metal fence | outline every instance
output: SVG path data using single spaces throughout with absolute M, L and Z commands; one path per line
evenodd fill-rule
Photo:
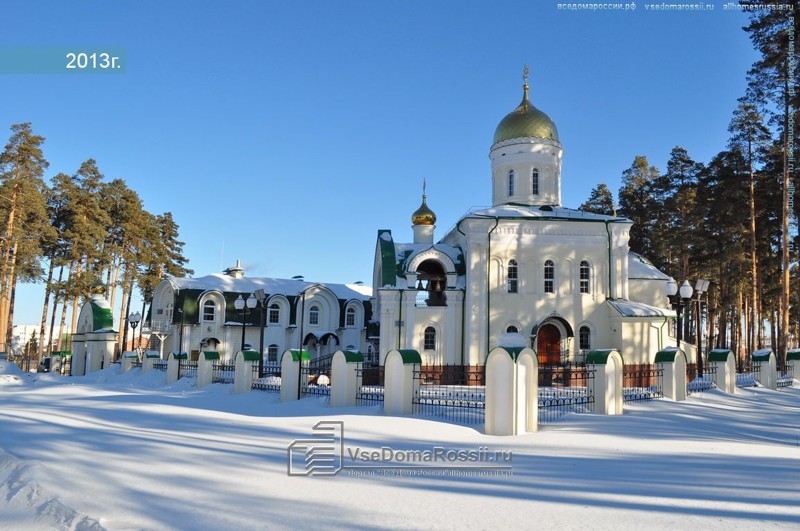
M 177 379 L 184 377 L 193 378 L 197 378 L 197 362 L 192 360 L 184 359 L 179 360 Z
M 309 396 L 330 396 L 330 385 L 332 354 L 312 360 L 301 364 L 300 371 L 300 397 Z
M 650 400 L 663 398 L 663 370 L 652 364 L 628 364 L 623 366 L 623 402 L 633 402 Z
M 745 366 L 737 368 L 736 377 L 736 387 L 756 387 L 760 376 L 760 364 L 755 364 L 751 366 Z
M 563 364 L 547 364 L 539 366 L 538 415 L 539 424 L 551 422 L 568 413 L 588 413 L 592 410 L 594 401 L 591 383 L 595 375 L 595 370 L 589 370 L 585 364 L 577 363 L 567 363 Z
M 264 376 L 260 376 L 260 369 L 257 363 L 252 365 L 252 382 L 251 389 L 255 390 L 273 392 L 280 392 L 281 380 L 280 371 L 278 371 L 277 375 L 272 371 L 268 372 L 265 364 Z
M 235 364 L 216 363 L 212 363 L 212 383 L 234 383 L 235 375 Z
M 777 387 L 780 388 L 789 387 L 793 386 L 794 380 L 793 369 L 793 365 L 785 364 L 777 367 L 777 371 L 778 375 L 777 380 Z
M 167 366 L 168 362 L 165 360 L 158 360 L 153 362 L 153 369 L 162 371 L 166 372 L 167 370 Z
M 412 399 L 412 412 L 419 415 L 437 417 L 464 424 L 479 424 L 485 421 L 485 373 L 483 365 L 466 366 L 458 365 L 429 365 L 425 366 L 415 365 L 413 372 L 413 377 L 418 385 L 413 386 L 415 390 Z
M 692 394 L 706 391 L 715 387 L 714 381 L 714 377 L 716 373 L 716 367 L 710 366 L 705 366 L 703 369 L 703 377 L 697 377 L 697 368 L 696 364 L 687 364 L 686 369 L 687 394 Z
M 357 369 L 357 377 L 361 382 L 356 394 L 356 405 L 361 406 L 366 406 L 383 405 L 384 401 L 384 368 L 376 366 L 365 366 L 360 363 Z

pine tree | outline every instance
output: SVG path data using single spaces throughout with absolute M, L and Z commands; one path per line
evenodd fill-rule
M 618 213 L 634 222 L 630 232 L 630 246 L 631 250 L 646 257 L 658 267 L 663 268 L 664 262 L 662 254 L 657 251 L 654 235 L 657 223 L 656 214 L 659 206 L 654 199 L 652 192 L 653 183 L 659 176 L 658 169 L 650 165 L 646 157 L 641 155 L 635 157 L 633 164 L 623 172 L 622 186 L 618 194 L 620 206 Z
M 582 211 L 606 215 L 612 216 L 616 215 L 616 210 L 613 195 L 606 184 L 601 183 L 591 190 L 589 198 L 578 209 Z

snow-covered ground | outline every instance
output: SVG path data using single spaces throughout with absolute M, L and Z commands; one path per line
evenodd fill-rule
M 234 397 L 231 385 L 215 384 L 199 391 L 184 379 L 168 387 L 162 372 L 118 374 L 116 366 L 82 378 L 23 374 L 13 366 L 0 361 L 0 529 L 204 529 L 469 528 L 730 529 L 799 528 L 800 519 L 800 387 L 774 392 L 759 388 L 740 390 L 733 396 L 710 390 L 681 403 L 662 400 L 628 406 L 623 416 L 570 415 L 531 434 L 514 437 L 489 437 L 472 428 L 417 418 L 384 417 L 376 407 L 334 409 L 313 398 L 281 405 L 275 393 L 255 392 Z M 428 450 L 434 448 L 511 451 L 512 476 L 356 475 L 347 469 L 332 477 L 287 476 L 287 448 L 294 439 L 308 439 L 319 420 L 344 421 L 345 447 L 366 450 Z M 345 455 L 344 465 L 355 464 Z

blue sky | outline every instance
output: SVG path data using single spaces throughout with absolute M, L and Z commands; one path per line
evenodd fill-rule
M 558 10 L 559 2 L 413 1 L 93 1 L 18 1 L 4 5 L 0 47 L 113 47 L 127 50 L 127 72 L 113 75 L 0 74 L 0 141 L 7 142 L 10 124 L 27 121 L 47 139 L 43 150 L 50 163 L 47 179 L 59 172 L 74 173 L 84 159 L 95 158 L 108 179 L 121 178 L 140 194 L 149 212 L 173 212 L 196 276 L 214 273 L 241 258 L 249 276 L 289 277 L 301 274 L 311 281 L 371 283 L 376 230 L 389 227 L 399 242 L 411 240 L 410 215 L 419 205 L 423 177 L 427 180 L 428 204 L 438 215 L 437 233 L 440 237 L 468 208 L 491 203 L 488 151 L 497 122 L 520 102 L 522 65 L 530 64 L 531 100 L 556 122 L 564 149 L 563 204 L 576 208 L 600 181 L 617 191 L 622 173 L 640 153 L 662 170 L 672 147 L 679 144 L 704 163 L 726 146 L 729 117 L 745 88 L 745 73 L 756 57 L 742 28 L 747 15 L 722 9 L 727 2 L 707 2 L 716 9 L 690 12 L 653 12 L 638 2 L 636 12 Z M 23 324 L 40 320 L 42 287 L 20 287 L 15 322 Z

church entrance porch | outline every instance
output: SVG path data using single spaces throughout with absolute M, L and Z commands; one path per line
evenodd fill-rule
M 546 324 L 541 326 L 536 337 L 536 349 L 540 365 L 559 364 L 561 361 L 561 332 L 554 324 Z

